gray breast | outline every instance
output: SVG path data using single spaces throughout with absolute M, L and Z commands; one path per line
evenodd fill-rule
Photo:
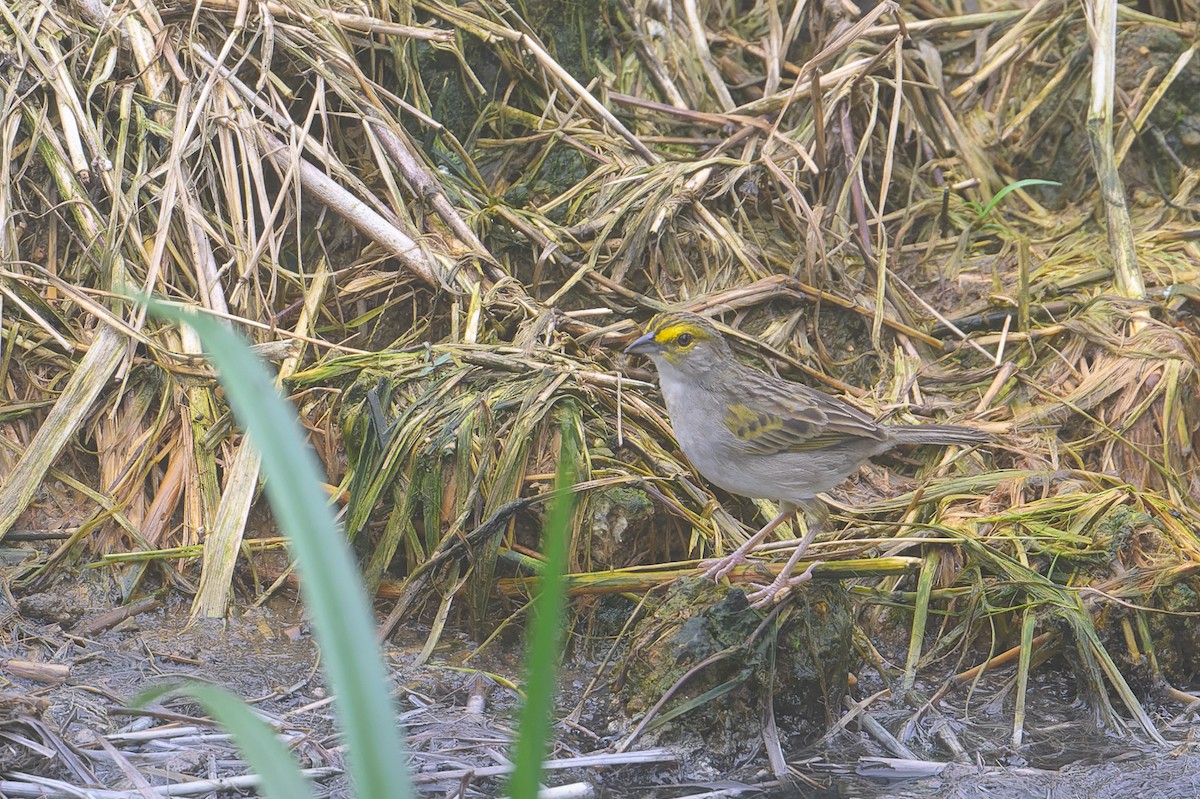
M 761 475 L 746 472 L 747 459 L 737 451 L 738 441 L 724 423 L 726 410 L 721 402 L 705 392 L 699 392 L 665 376 L 660 383 L 677 441 L 691 463 L 706 480 L 728 491 L 745 496 L 778 500 L 784 498 L 775 495 L 762 485 Z

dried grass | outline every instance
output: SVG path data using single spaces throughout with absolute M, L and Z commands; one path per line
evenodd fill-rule
M 348 492 L 347 527 L 362 547 L 373 586 L 391 566 L 410 574 L 393 618 L 438 595 L 442 623 L 460 601 L 483 621 L 504 560 L 528 565 L 553 464 L 553 414 L 568 414 L 585 443 L 576 590 L 638 590 L 676 574 L 674 562 L 727 550 L 772 510 L 709 492 L 676 453 L 662 412 L 643 372 L 615 354 L 639 321 L 667 305 L 716 313 L 748 358 L 853 397 L 878 415 L 968 418 L 1004 434 L 1004 446 L 954 462 L 898 465 L 922 486 L 897 498 L 852 497 L 853 521 L 821 557 L 941 554 L 937 570 L 858 581 L 859 595 L 912 607 L 918 631 L 935 604 L 964 628 L 950 639 L 961 660 L 1026 642 L 1022 665 L 1043 619 L 1065 618 L 1093 696 L 1115 687 L 1131 716 L 1155 735 L 1090 622 L 1109 597 L 1152 609 L 1174 584 L 1195 585 L 1200 494 L 1196 300 L 1184 287 L 1200 276 L 1195 162 L 1180 160 L 1166 174 L 1147 165 L 1163 152 L 1186 155 L 1155 119 L 1191 75 L 1187 48 L 1112 90 L 1090 133 L 1132 184 L 1133 206 L 1100 222 L 1101 195 L 1086 138 L 1088 54 L 1103 44 L 1103 19 L 1089 27 L 1080 6 L 1051 1 L 966 15 L 925 3 L 903 13 L 888 1 L 855 18 L 848 4 L 629 4 L 523 12 L 489 0 L 459 7 L 433 0 L 395 7 L 302 2 L 161 7 L 15 3 L 0 5 L 0 307 L 3 313 L 0 534 L 38 524 L 38 493 L 52 474 L 72 474 L 94 509 L 81 534 L 40 566 L 41 577 L 78 545 L 100 553 L 207 545 L 197 609 L 222 614 L 257 475 L 192 338 L 144 320 L 118 293 L 149 290 L 200 306 L 239 325 L 276 356 L 338 492 Z M 1188 26 L 1118 6 L 1117 28 L 1189 36 Z M 980 644 L 987 613 L 1017 618 L 1018 638 Z M 197 562 L 159 558 L 153 565 L 178 585 L 196 584 Z M 932 635 L 914 639 L 907 674 L 931 666 Z M 1008 185 L 1027 177 L 1055 177 L 1062 189 L 1020 188 L 990 204 Z M 608 574 L 610 568 L 665 563 L 657 576 Z M 138 590 L 145 563 L 119 575 L 126 596 Z M 1102 51 L 1112 61 L 1140 52 L 1117 41 Z

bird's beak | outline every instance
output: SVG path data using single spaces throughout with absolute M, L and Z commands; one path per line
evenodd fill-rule
M 661 346 L 655 339 L 655 334 L 652 332 L 648 332 L 634 341 L 624 349 L 624 354 L 638 354 L 651 355 L 661 351 Z

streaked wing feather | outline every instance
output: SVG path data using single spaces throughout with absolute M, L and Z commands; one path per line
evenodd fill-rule
M 772 454 L 821 450 L 845 441 L 847 437 L 882 441 L 887 435 L 871 418 L 858 409 L 840 400 L 798 385 L 785 383 L 756 372 L 746 386 L 743 402 L 731 406 L 725 414 L 724 424 L 749 454 Z

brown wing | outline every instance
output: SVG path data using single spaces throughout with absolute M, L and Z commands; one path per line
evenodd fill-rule
M 848 439 L 883 440 L 888 436 L 872 418 L 848 403 L 804 386 L 783 381 L 758 372 L 744 375 L 747 379 L 739 402 L 730 406 L 724 417 L 724 425 L 735 437 L 747 453 L 760 454 L 813 451 L 843 443 Z

